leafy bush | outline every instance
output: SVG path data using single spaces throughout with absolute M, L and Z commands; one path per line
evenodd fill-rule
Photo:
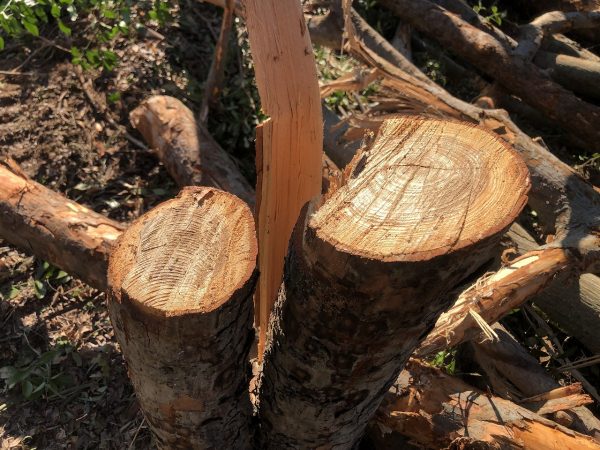
M 73 62 L 85 68 L 103 68 L 111 71 L 118 62 L 116 54 L 112 51 L 110 43 L 119 35 L 128 35 L 133 27 L 143 26 L 146 21 L 155 21 L 162 25 L 170 19 L 168 1 L 158 0 L 139 2 L 144 13 L 141 21 L 133 23 L 131 9 L 129 0 L 5 0 L 0 2 L 0 51 L 5 47 L 5 41 L 10 39 L 19 40 L 30 36 L 39 37 L 56 29 L 71 43 L 74 25 L 80 25 L 86 36 L 81 38 L 83 46 L 71 45 L 70 50 Z

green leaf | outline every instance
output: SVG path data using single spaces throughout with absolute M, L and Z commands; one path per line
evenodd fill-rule
M 34 283 L 34 288 L 35 294 L 38 299 L 43 299 L 46 294 L 47 290 L 45 283 L 39 280 L 35 280 Z
M 28 400 L 33 392 L 33 387 L 32 383 L 28 380 L 26 380 L 22 383 L 21 388 L 22 386 L 22 392 L 23 396 Z
M 39 36 L 39 30 L 36 24 L 28 20 L 24 19 L 21 22 L 27 31 L 36 37 Z
M 5 46 L 5 44 L 4 40 L 0 35 L 0 50 L 3 50 Z
M 58 19 L 57 20 L 59 29 L 63 34 L 67 36 L 71 36 L 72 32 L 71 28 L 70 28 L 63 23 L 62 20 Z
M 61 7 L 56 3 L 52 3 L 51 10 L 51 15 L 55 18 L 59 18 L 60 16 L 61 11 Z

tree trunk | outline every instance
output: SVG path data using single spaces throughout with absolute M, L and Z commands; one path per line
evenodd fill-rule
M 384 122 L 370 150 L 357 156 L 346 172 L 348 179 L 315 213 L 299 220 L 289 251 L 282 290 L 260 381 L 259 410 L 263 448 L 351 448 L 361 437 L 367 422 L 408 357 L 432 327 L 439 313 L 448 305 L 443 294 L 489 258 L 501 235 L 525 204 L 528 185 L 527 172 L 521 160 L 492 134 L 465 124 L 406 116 Z
M 397 448 L 384 444 L 397 433 L 407 436 L 427 448 L 433 449 L 448 448 L 464 449 L 531 450 L 599 450 L 600 445 L 590 437 L 572 431 L 509 401 L 478 391 L 457 378 L 445 374 L 416 360 L 410 360 L 406 370 L 401 373 L 396 383 L 389 391 L 375 419 L 371 432 L 380 444 L 379 449 Z M 383 430 L 392 434 L 385 437 L 381 436 Z
M 27 178 L 14 163 L 9 162 L 0 166 L 0 235 L 10 243 L 40 258 L 48 261 L 90 285 L 99 289 L 106 289 L 106 274 L 109 250 L 124 228 L 124 226 L 62 196 Z
M 322 181 L 323 125 L 315 60 L 310 39 L 299 0 L 245 0 L 245 17 L 262 109 L 270 118 L 257 129 L 257 204 L 260 276 L 256 304 L 256 321 L 260 331 L 259 356 L 262 355 L 269 318 L 282 277 L 284 260 L 290 236 L 301 209 L 308 201 L 321 192 Z
M 211 188 L 185 188 L 176 199 L 165 202 L 136 220 L 120 238 L 111 256 L 108 275 L 110 316 L 140 404 L 158 447 L 164 449 L 234 448 L 244 449 L 252 447 L 251 410 L 248 389 L 249 378 L 248 353 L 253 342 L 252 313 L 252 296 L 255 284 L 257 249 L 253 216 L 246 204 L 233 195 Z
M 566 130 L 587 142 L 591 150 L 600 149 L 600 107 L 584 102 L 545 75 L 534 64 L 513 56 L 509 49 L 490 35 L 470 25 L 444 9 L 426 0 L 383 0 L 380 2 L 401 18 L 412 24 L 415 28 L 437 40 L 444 46 L 499 82 L 508 90 L 516 94 L 532 106 L 538 109 Z
M 253 189 L 242 175 L 233 159 L 220 147 L 204 127 L 196 122 L 193 112 L 177 99 L 167 96 L 152 96 L 130 113 L 130 122 L 143 136 L 150 147 L 156 151 L 158 156 L 171 176 L 180 187 L 202 185 L 216 187 L 234 194 L 254 207 L 255 197 Z

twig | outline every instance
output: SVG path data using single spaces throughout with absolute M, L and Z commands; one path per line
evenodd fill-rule
M 135 442 L 140 431 L 146 420 L 146 418 L 142 416 L 142 420 L 135 433 L 133 437 L 131 442 L 128 447 L 128 450 L 130 450 L 132 449 Z
M 223 12 L 222 24 L 218 41 L 215 48 L 215 53 L 205 85 L 204 94 L 199 116 L 201 122 L 205 124 L 208 116 L 209 108 L 214 107 L 220 95 L 223 79 L 226 59 L 234 13 L 234 0 L 226 0 L 225 8 Z
M 575 361 L 570 364 L 563 365 L 557 369 L 559 372 L 563 372 L 586 367 L 598 364 L 600 364 L 600 355 L 596 355 L 587 358 L 583 358 L 579 360 Z
M 100 114 L 101 114 L 108 123 L 119 131 L 123 133 L 124 137 L 133 144 L 137 146 L 141 149 L 147 151 L 150 149 L 141 141 L 130 134 L 126 131 L 125 127 L 117 123 L 110 115 L 106 107 L 96 100 L 92 92 L 92 88 L 81 72 L 81 68 L 76 67 L 76 72 L 83 91 L 93 108 Z

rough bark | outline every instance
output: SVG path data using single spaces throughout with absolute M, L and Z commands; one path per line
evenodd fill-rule
M 260 381 L 259 412 L 263 448 L 351 448 L 361 437 L 367 422 L 410 354 L 431 328 L 438 314 L 447 306 L 445 292 L 489 258 L 502 233 L 526 202 L 527 176 L 523 163 L 491 133 L 465 124 L 405 116 L 385 121 L 369 150 L 358 155 L 346 172 L 346 182 L 328 197 L 313 215 L 310 207 L 306 219 L 300 218 L 290 246 L 282 290 Z
M 560 278 L 551 284 L 540 294 L 533 299 L 534 303 L 555 323 L 570 335 L 576 338 L 591 351 L 596 354 L 600 354 L 600 337 L 597 332 L 600 328 L 600 278 L 592 274 L 583 274 L 574 280 L 567 280 Z M 514 224 L 508 235 L 521 252 L 526 252 L 538 247 L 533 238 L 519 224 Z
M 516 94 L 529 104 L 541 111 L 549 118 L 566 130 L 587 142 L 591 149 L 600 149 L 600 107 L 584 102 L 545 75 L 533 64 L 511 54 L 510 50 L 492 36 L 470 25 L 458 17 L 437 5 L 425 0 L 382 0 L 381 3 L 401 18 L 407 21 L 417 29 L 435 39 L 442 45 L 463 58 L 488 75 L 494 78 L 508 90 Z
M 259 261 L 260 276 L 255 311 L 260 334 L 258 355 L 262 355 L 269 318 L 281 281 L 284 261 L 290 236 L 301 209 L 313 197 L 320 194 L 322 185 L 323 125 L 316 67 L 310 39 L 299 0 L 244 0 L 247 29 L 262 109 L 269 118 L 257 130 L 257 205 L 258 239 L 260 244 Z
M 204 127 L 195 121 L 194 114 L 180 101 L 170 96 L 152 96 L 130 113 L 130 122 L 143 136 L 150 147 L 154 149 L 167 170 L 180 187 L 195 185 L 212 186 L 233 193 L 253 207 L 255 199 L 254 192 L 251 186 L 242 175 L 233 159 L 220 147 Z
M 525 449 L 532 450 L 565 449 L 571 450 L 600 449 L 600 445 L 590 437 L 570 430 L 509 401 L 479 391 L 460 380 L 412 359 L 405 370 L 401 373 L 395 385 L 391 388 L 378 412 L 371 431 L 379 440 L 381 449 L 394 448 L 385 444 L 388 437 L 381 438 L 382 432 L 405 435 L 427 448 L 433 449 L 448 448 L 475 449 Z
M 5 240 L 29 253 L 48 261 L 90 285 L 99 289 L 106 289 L 106 273 L 109 253 L 114 243 L 123 230 L 124 226 L 62 196 L 27 178 L 14 163 L 8 162 L 0 166 L 0 234 Z
M 498 337 L 495 341 L 487 339 L 475 339 L 469 342 L 469 346 L 472 350 L 473 360 L 479 365 L 486 375 L 487 380 L 493 389 L 495 394 L 507 399 L 511 399 L 515 401 L 533 397 L 560 388 L 559 383 L 543 369 L 539 362 L 524 349 L 502 325 L 497 323 L 492 326 Z M 577 431 L 591 436 L 600 441 L 600 422 L 587 407 L 578 406 L 558 415 L 554 414 L 552 418 Z
M 135 221 L 120 238 L 110 258 L 108 275 L 109 287 L 109 310 L 114 329 L 128 367 L 128 372 L 157 446 L 162 449 L 252 448 L 251 411 L 248 390 L 249 374 L 248 353 L 254 337 L 252 325 L 252 298 L 256 277 L 256 261 L 257 249 L 253 216 L 246 204 L 233 195 L 211 188 L 188 187 L 177 198 L 163 203 Z

